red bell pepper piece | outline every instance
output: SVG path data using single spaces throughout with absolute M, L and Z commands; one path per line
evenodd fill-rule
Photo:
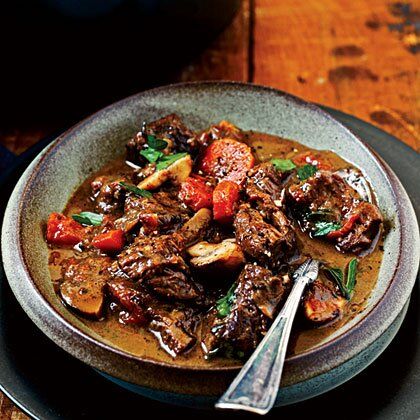
M 71 218 L 59 213 L 52 213 L 49 217 L 47 224 L 47 230 L 46 235 L 48 243 L 61 246 L 73 246 L 80 242 L 84 239 L 85 229 L 78 223 Z
M 213 190 L 211 186 L 207 185 L 204 178 L 197 176 L 192 177 L 188 177 L 185 182 L 182 183 L 179 193 L 179 197 L 182 202 L 196 212 L 202 208 L 211 208 L 212 204 L 212 200 Z
M 214 219 L 220 223 L 225 224 L 232 223 L 236 204 L 239 198 L 239 189 L 238 185 L 234 182 L 230 181 L 223 181 L 218 184 L 214 190 L 213 195 L 213 215 Z
M 124 232 L 119 229 L 111 230 L 107 232 L 98 235 L 94 237 L 92 241 L 92 245 L 97 248 L 106 253 L 116 253 L 120 251 L 124 247 L 125 241 Z

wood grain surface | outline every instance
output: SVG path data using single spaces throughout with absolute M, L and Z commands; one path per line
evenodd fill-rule
M 169 80 L 154 80 L 151 85 L 169 82 L 215 79 L 246 81 L 275 87 L 312 101 L 336 108 L 370 122 L 395 136 L 416 150 L 420 150 L 420 32 L 420 1 L 392 2 L 381 0 L 244 0 L 240 9 L 231 23 L 210 45 L 192 59 L 174 71 Z M 0 143 L 16 153 L 20 153 L 44 136 L 49 135 L 61 127 L 70 125 L 77 121 L 69 117 L 55 113 L 49 118 L 47 114 L 37 120 L 23 116 L 0 125 Z M 0 392 L 0 419 L 23 419 L 28 418 Z M 92 100 L 92 113 L 96 108 L 98 103 Z M 82 99 L 89 105 L 89 93 Z

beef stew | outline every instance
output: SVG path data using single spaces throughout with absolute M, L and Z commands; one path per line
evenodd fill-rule
M 50 272 L 58 294 L 65 305 L 108 342 L 130 353 L 168 362 L 176 358 L 177 364 L 192 366 L 237 364 L 255 349 L 283 304 L 291 287 L 291 276 L 295 268 L 309 255 L 322 263 L 319 277 L 306 292 L 290 345 L 290 354 L 297 354 L 314 347 L 363 309 L 377 278 L 382 257 L 383 221 L 372 190 L 362 172 L 331 151 L 313 150 L 297 142 L 262 133 L 241 130 L 225 120 L 202 132 L 193 132 L 174 114 L 150 123 L 144 123 L 140 131 L 127 142 L 126 155 L 116 159 L 83 183 L 71 198 L 63 214 L 52 213 L 47 221 L 46 238 L 50 248 Z

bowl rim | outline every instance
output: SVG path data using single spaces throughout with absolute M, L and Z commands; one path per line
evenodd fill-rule
M 18 286 L 13 282 L 11 259 L 7 257 L 10 252 L 6 238 L 6 231 L 14 237 L 18 253 L 14 258 L 14 265 L 19 260 L 26 281 L 30 283 L 39 301 L 59 323 L 64 324 L 74 334 L 94 345 L 131 361 L 151 364 L 182 371 L 223 372 L 238 370 L 241 365 L 209 367 L 203 366 L 186 366 L 135 355 L 101 341 L 81 330 L 66 319 L 51 305 L 32 279 L 27 261 L 21 247 L 21 215 L 26 202 L 22 199 L 29 190 L 32 180 L 38 176 L 43 165 L 48 165 L 48 159 L 62 145 L 71 140 L 72 134 L 112 110 L 144 96 L 149 96 L 170 90 L 183 89 L 226 87 L 242 90 L 250 90 L 256 93 L 265 92 L 281 97 L 311 111 L 319 114 L 335 123 L 340 129 L 349 133 L 369 155 L 371 155 L 382 170 L 390 185 L 396 202 L 405 204 L 398 207 L 397 216 L 401 224 L 398 261 L 392 276 L 392 280 L 375 305 L 371 307 L 355 325 L 328 341 L 304 352 L 286 358 L 286 364 L 296 366 L 305 365 L 321 352 L 334 354 L 334 348 L 347 344 L 344 348 L 349 348 L 349 342 L 357 342 L 362 330 L 369 329 L 369 321 L 374 317 L 381 318 L 382 314 L 387 323 L 386 328 L 390 325 L 394 317 L 390 316 L 390 298 L 394 297 L 392 312 L 396 317 L 409 297 L 416 278 L 419 260 L 419 244 L 417 219 L 408 196 L 398 178 L 384 161 L 351 130 L 316 105 L 290 94 L 274 88 L 248 83 L 228 81 L 200 81 L 166 85 L 137 93 L 111 104 L 92 114 L 67 130 L 41 152 L 23 174 L 10 199 L 5 214 L 2 231 L 2 251 L 6 274 L 13 292 L 22 306 L 23 299 L 17 290 Z M 412 254 L 411 265 L 403 259 L 404 250 Z M 407 236 L 414 240 L 413 248 L 407 246 Z M 17 218 L 6 217 L 12 215 L 13 208 L 17 210 Z M 28 314 L 38 327 L 45 332 L 33 318 L 35 314 Z M 376 341 L 376 336 L 372 333 L 370 342 Z M 17 192 L 20 183 L 23 188 Z M 84 362 L 91 364 L 82 358 Z

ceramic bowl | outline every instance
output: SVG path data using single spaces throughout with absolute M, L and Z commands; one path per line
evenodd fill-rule
M 84 179 L 121 153 L 125 143 L 139 128 L 142 120 L 152 120 L 176 111 L 192 128 L 200 129 L 225 118 L 244 129 L 265 132 L 293 139 L 315 148 L 333 150 L 363 170 L 374 188 L 380 208 L 391 226 L 384 245 L 384 256 L 378 281 L 363 311 L 316 347 L 304 353 L 287 358 L 277 405 L 299 401 L 326 391 L 350 378 L 365 367 L 381 353 L 396 333 L 403 319 L 418 268 L 419 256 L 419 238 L 417 221 L 407 194 L 391 169 L 348 129 L 317 107 L 280 91 L 253 85 L 227 82 L 201 82 L 168 86 L 147 91 L 120 101 L 98 112 L 66 132 L 34 160 L 23 175 L 12 194 L 5 215 L 2 236 L 2 250 L 5 270 L 12 289 L 22 307 L 39 328 L 59 346 L 119 384 L 147 396 L 175 403 L 202 406 L 211 404 L 225 389 L 236 373 L 238 368 L 187 368 L 154 360 L 137 357 L 115 347 L 92 331 L 63 306 L 54 292 L 47 267 L 47 250 L 42 227 L 51 212 L 62 211 L 71 194 Z

